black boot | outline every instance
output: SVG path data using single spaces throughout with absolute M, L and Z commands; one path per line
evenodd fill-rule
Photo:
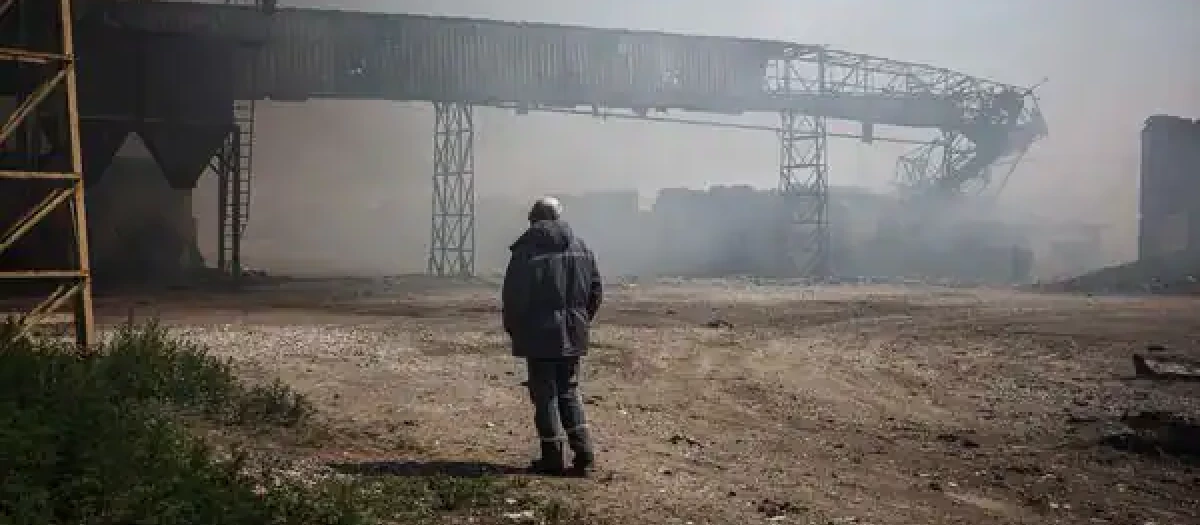
M 573 454 L 573 459 L 570 474 L 580 476 L 586 476 L 595 463 L 594 454 L 587 427 L 585 426 L 580 426 L 568 432 L 568 442 Z
M 534 461 L 530 468 L 531 473 L 543 475 L 561 475 L 565 473 L 564 449 L 562 441 L 543 441 L 541 444 L 541 457 Z

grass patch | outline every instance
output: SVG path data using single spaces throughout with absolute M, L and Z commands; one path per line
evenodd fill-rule
M 320 464 L 301 466 L 267 458 L 252 459 L 244 450 L 220 453 L 183 422 L 200 422 L 207 426 L 303 430 L 315 414 L 309 401 L 281 383 L 249 386 L 235 378 L 230 363 L 208 355 L 202 347 L 173 337 L 158 325 L 122 328 L 96 352 L 81 355 L 72 346 L 54 341 L 18 338 L 12 324 L 0 324 L 0 524 L 86 524 L 90 525 L 232 523 L 251 525 L 413 523 L 436 522 L 446 516 L 477 515 L 500 516 L 505 505 L 512 505 L 513 481 L 498 478 L 398 477 L 346 475 Z

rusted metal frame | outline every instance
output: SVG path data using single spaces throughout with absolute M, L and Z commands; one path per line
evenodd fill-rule
M 60 14 L 64 55 L 72 57 L 65 62 L 67 71 L 66 82 L 66 98 L 71 155 L 72 172 L 79 176 L 74 183 L 72 204 L 75 239 L 75 260 L 81 275 L 77 293 L 73 294 L 75 302 L 74 311 L 76 330 L 76 342 L 80 347 L 90 348 L 94 339 L 94 316 L 92 300 L 92 280 L 90 270 L 90 253 L 88 234 L 81 140 L 78 99 L 77 73 L 74 60 L 74 37 L 72 0 L 60 0 Z
M 6 250 L 54 209 L 70 199 L 74 234 L 74 256 L 76 268 L 67 270 L 45 270 L 33 269 L 0 273 L 1 279 L 68 279 L 70 284 L 60 284 L 50 295 L 19 318 L 20 331 L 24 333 L 70 300 L 74 301 L 75 340 L 81 348 L 89 348 L 93 342 L 94 331 L 83 180 L 76 78 L 75 71 L 71 0 L 59 0 L 59 7 L 62 51 L 58 53 L 8 49 L 0 50 L 0 61 L 40 64 L 56 64 L 58 68 L 51 77 L 40 84 L 21 102 L 0 129 L 0 141 L 7 140 L 46 99 L 55 89 L 64 88 L 64 94 L 71 173 L 12 170 L 0 172 L 0 178 L 19 180 L 53 179 L 69 182 L 71 187 L 53 190 L 12 225 L 1 238 L 0 251 Z
M 35 180 L 73 180 L 78 177 L 74 173 L 56 172 L 40 172 L 12 170 L 0 170 L 0 179 Z
M 11 62 L 18 62 L 30 64 L 48 64 L 65 61 L 69 58 L 64 54 L 49 52 L 34 51 L 12 48 L 0 48 L 0 61 Z
M 10 271 L 0 272 L 0 280 L 21 280 L 42 279 L 46 280 L 61 279 L 69 279 L 82 277 L 81 271 L 76 270 L 20 270 L 16 271 Z
M 0 256 L 9 249 L 24 235 L 44 218 L 72 195 L 74 187 L 69 188 L 52 190 L 37 204 L 32 207 L 13 224 L 5 232 L 0 238 Z
M 52 77 L 40 84 L 36 90 L 23 100 L 14 110 L 0 129 L 0 143 L 7 141 L 10 137 L 21 125 L 33 110 L 51 94 L 66 78 L 70 70 L 70 66 L 62 68 Z
M 76 298 L 82 296 L 87 285 L 84 280 L 78 279 L 79 275 L 71 275 L 76 279 L 73 283 L 60 285 L 49 295 L 28 312 L 19 318 L 17 326 L 17 337 L 27 336 L 32 327 L 43 323 L 47 317 L 60 310 L 66 302 L 74 297 Z

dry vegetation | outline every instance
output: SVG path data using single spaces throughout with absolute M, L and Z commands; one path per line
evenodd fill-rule
M 1154 344 L 1195 357 L 1200 339 L 1200 303 L 1193 299 L 1048 296 L 1003 291 L 876 287 L 801 287 L 725 281 L 614 287 L 597 328 L 597 343 L 586 372 L 585 391 L 599 446 L 601 471 L 589 480 L 536 479 L 513 473 L 529 459 L 535 448 L 521 367 L 508 356 L 492 285 L 439 285 L 418 279 L 288 282 L 230 297 L 184 293 L 141 301 L 136 315 L 158 317 L 180 335 L 232 360 L 238 373 L 255 384 L 278 377 L 314 405 L 320 431 L 256 431 L 256 454 L 287 459 L 297 472 L 338 472 L 353 479 L 398 480 L 421 510 L 399 520 L 535 522 L 911 524 L 959 523 L 1200 524 L 1200 382 L 1134 379 L 1130 356 Z M 111 299 L 99 306 L 115 322 L 122 320 L 131 299 Z

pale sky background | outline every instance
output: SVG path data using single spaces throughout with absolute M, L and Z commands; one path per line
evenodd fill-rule
M 1133 252 L 1140 128 L 1146 116 L 1158 113 L 1200 117 L 1200 0 L 369 0 L 281 0 L 290 6 L 449 15 L 788 40 L 940 66 L 1008 83 L 1030 85 L 1049 79 L 1038 92 L 1050 131 L 1009 183 L 1003 198 L 1026 212 L 1113 225 L 1113 241 Z M 671 124 L 601 121 L 581 116 L 537 115 L 522 117 L 486 110 L 479 115 L 477 182 L 480 193 L 529 195 L 585 189 L 634 188 L 649 194 L 662 187 L 734 183 L 775 186 L 777 146 L 774 136 L 764 132 L 719 130 Z M 254 204 L 260 217 L 282 203 L 312 213 L 305 203 L 344 197 L 356 208 L 390 207 L 401 201 L 428 206 L 428 180 L 431 167 L 431 111 L 421 104 L 325 102 L 266 105 L 260 112 L 256 169 L 261 186 L 291 195 L 272 204 Z M 895 158 L 905 148 L 837 140 L 831 151 L 831 184 L 883 187 L 891 180 Z M 423 223 L 414 234 L 419 239 L 429 235 Z M 298 188 L 297 179 L 313 180 L 307 189 Z

